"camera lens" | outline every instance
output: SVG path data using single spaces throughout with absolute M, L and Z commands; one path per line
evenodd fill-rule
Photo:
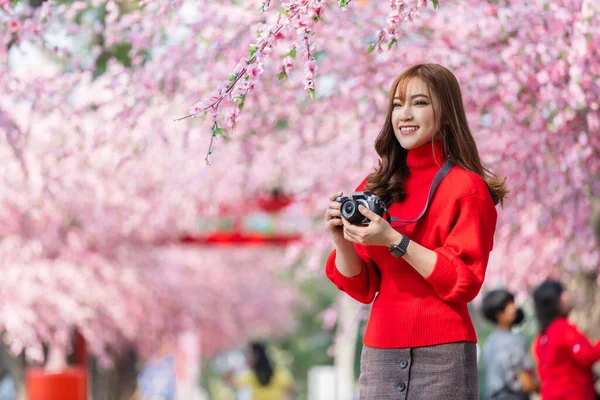
M 354 201 L 350 200 L 351 201 L 347 201 L 342 205 L 341 210 L 341 212 L 344 218 L 349 219 L 353 216 L 356 211 L 356 204 Z
M 362 204 L 366 206 L 366 202 L 360 200 L 348 200 L 341 205 L 341 211 L 342 217 L 352 224 L 359 224 L 363 223 L 366 219 L 358 210 L 358 205 Z

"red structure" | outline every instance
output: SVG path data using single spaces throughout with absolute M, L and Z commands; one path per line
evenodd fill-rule
M 300 234 L 267 233 L 258 231 L 251 231 L 244 229 L 243 219 L 256 213 L 260 213 L 275 216 L 292 204 L 293 198 L 283 194 L 277 189 L 266 195 L 261 195 L 256 197 L 253 203 L 244 202 L 244 209 L 245 215 L 239 216 L 239 210 L 230 210 L 225 206 L 220 208 L 220 212 L 224 220 L 228 218 L 232 219 L 232 227 L 229 229 L 222 229 L 200 234 L 188 235 L 181 238 L 181 242 L 185 244 L 211 245 L 286 245 L 300 239 Z
M 202 236 L 196 236 L 186 235 L 180 241 L 185 244 L 209 244 L 232 245 L 238 244 L 251 245 L 285 245 L 289 243 L 300 239 L 300 235 L 275 235 L 253 234 L 247 234 L 237 231 L 231 232 L 217 232 Z
M 81 367 L 71 367 L 59 373 L 52 373 L 46 372 L 44 368 L 28 368 L 26 374 L 27 396 L 28 400 L 87 400 L 87 376 L 85 368 Z

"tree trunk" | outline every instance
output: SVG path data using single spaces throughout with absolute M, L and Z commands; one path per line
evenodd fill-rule
M 134 350 L 128 350 L 122 356 L 115 360 L 113 368 L 107 369 L 101 369 L 95 360 L 92 361 L 89 369 L 90 379 L 92 386 L 93 400 L 129 400 L 135 392 L 137 387 L 137 357 Z
M 567 284 L 569 291 L 575 298 L 577 305 L 570 315 L 570 316 L 580 329 L 586 333 L 591 338 L 596 338 L 600 337 L 600 306 L 600 288 L 598 285 L 598 277 L 597 273 L 587 273 L 581 272 L 573 275 Z
M 598 269 L 594 272 L 587 273 L 581 272 L 573 276 L 569 283 L 569 288 L 571 292 L 576 298 L 578 305 L 573 311 L 571 315 L 573 319 L 582 330 L 593 339 L 600 337 L 600 287 L 598 284 Z M 591 221 L 598 247 L 600 247 L 600 199 L 596 198 L 591 198 L 592 214 Z

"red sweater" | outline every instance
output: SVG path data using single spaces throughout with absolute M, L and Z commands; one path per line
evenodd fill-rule
M 433 271 L 427 278 L 423 277 L 406 262 L 391 255 L 387 247 L 354 245 L 363 266 L 358 276 L 347 278 L 335 267 L 336 251 L 331 252 L 326 264 L 326 275 L 337 287 L 358 301 L 367 304 L 374 300 L 364 339 L 364 345 L 377 348 L 408 348 L 464 341 L 477 342 L 476 334 L 466 305 L 478 294 L 484 279 L 489 254 L 492 249 L 497 213 L 486 184 L 482 178 L 476 174 L 455 165 L 440 184 L 426 213 L 418 222 L 397 230 L 412 240 L 437 253 L 437 260 Z M 433 178 L 444 162 L 440 142 L 435 142 L 433 147 L 430 143 L 408 152 L 407 160 L 410 170 L 410 176 L 405 183 L 407 196 L 404 201 L 392 204 L 389 209 L 391 215 L 404 219 L 415 219 L 424 207 Z M 364 190 L 366 178 L 357 190 Z
M 600 340 L 593 347 L 589 340 L 575 326 L 570 324 L 566 318 L 558 318 L 552 322 L 543 335 L 536 337 L 532 346 L 533 354 L 536 359 L 538 372 L 541 382 L 541 395 L 544 400 L 595 400 L 594 381 L 592 369 L 593 364 L 600 359 Z

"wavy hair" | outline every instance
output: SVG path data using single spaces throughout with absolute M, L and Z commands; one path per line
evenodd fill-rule
M 495 204 L 502 203 L 506 193 L 505 185 L 505 178 L 498 177 L 491 171 L 483 166 L 472 134 L 469 127 L 464 109 L 459 83 L 453 73 L 443 66 L 436 64 L 420 64 L 410 67 L 397 77 L 392 86 L 389 96 L 388 107 L 385 122 L 375 142 L 375 148 L 380 158 L 379 167 L 369 176 L 366 189 L 383 198 L 386 203 L 401 201 L 406 197 L 404 183 L 410 174 L 406 159 L 408 151 L 402 148 L 395 135 L 392 123 L 392 115 L 394 100 L 396 93 L 404 100 L 408 84 L 415 78 L 421 79 L 427 86 L 430 92 L 435 93 L 439 99 L 440 105 L 440 110 L 433 110 L 438 126 L 438 138 L 442 141 L 445 156 L 456 165 L 473 172 L 482 177 L 486 183 Z

